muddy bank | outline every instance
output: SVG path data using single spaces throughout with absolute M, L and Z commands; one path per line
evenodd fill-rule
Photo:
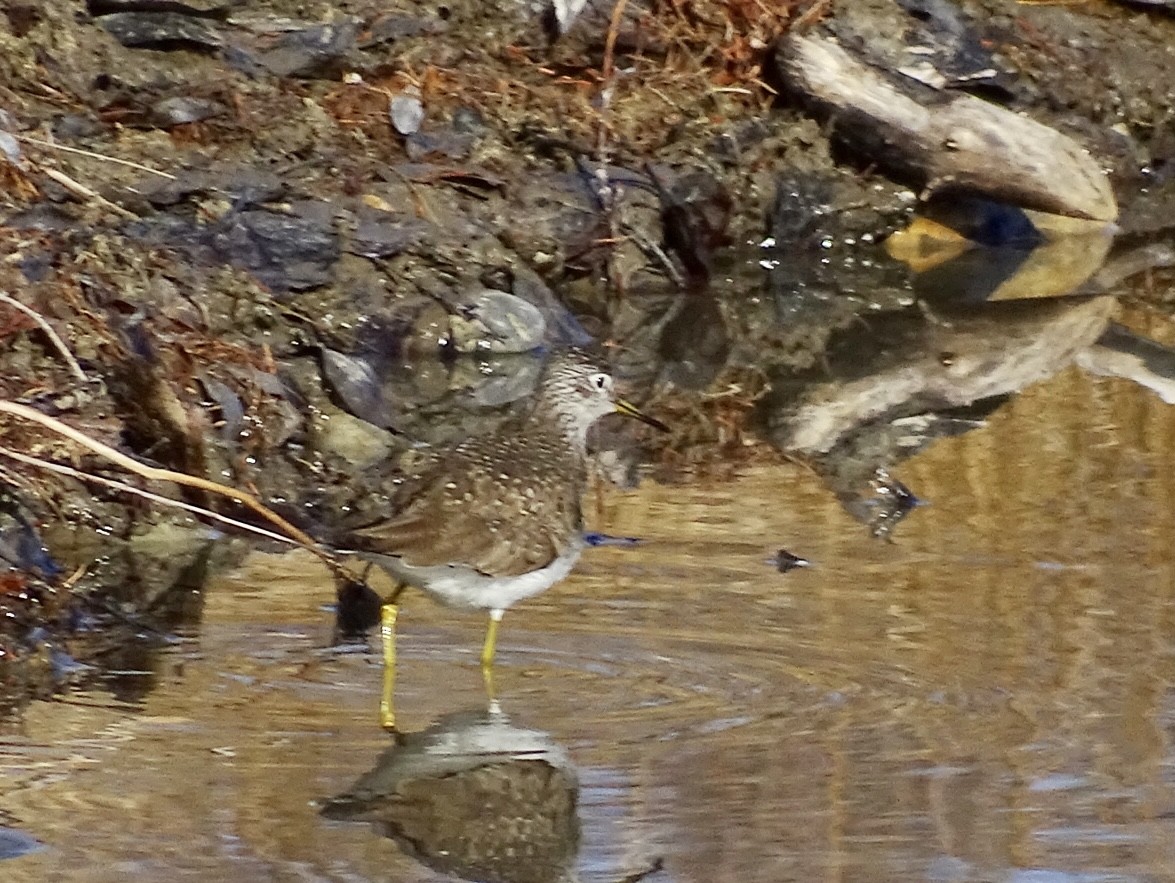
M 1107 3 L 1072 6 L 1005 2 L 798 4 L 767 12 L 757 3 L 627 3 L 610 34 L 612 6 L 593 2 L 561 23 L 526 3 L 382 4 L 251 2 L 54 2 L 10 5 L 0 23 L 0 288 L 32 312 L 0 306 L 0 398 L 22 401 L 142 460 L 246 489 L 306 530 L 329 532 L 350 512 L 379 512 L 380 486 L 411 466 L 411 448 L 475 433 L 526 406 L 541 346 L 601 343 L 636 400 L 676 426 L 668 441 L 609 426 L 598 440 L 609 478 L 631 483 L 651 464 L 658 479 L 785 453 L 808 460 L 874 532 L 888 532 L 902 512 L 894 467 L 921 446 L 974 425 L 1008 394 L 1072 362 L 1093 362 L 1106 332 L 1122 352 L 1119 295 L 1146 274 L 1155 310 L 1169 300 L 1175 101 L 1169 81 L 1172 19 Z M 174 555 L 174 572 L 139 563 L 112 570 L 108 562 L 180 517 L 144 501 L 8 459 L 2 465 L 7 573 L 0 599 L 10 616 L 0 638 L 5 658 L 38 661 L 11 677 L 47 688 L 78 671 L 55 650 L 82 625 L 118 620 L 166 632 L 170 610 L 158 597 L 193 591 L 211 529 L 182 516 L 191 556 Z M 963 95 L 1049 128 L 1106 174 L 1118 221 L 1080 230 L 1080 248 L 1063 250 L 1074 231 L 1018 206 L 991 206 L 975 180 L 889 161 L 877 125 L 798 92 L 786 69 L 794 37 L 829 41 L 920 109 Z M 41 429 L 8 417 L 0 425 L 0 446 L 126 480 L 126 476 Z M 987 309 L 1026 268 L 1036 272 L 1013 299 L 1038 297 L 1046 280 L 1068 273 L 1064 289 L 1105 299 Z M 917 212 L 936 224 L 912 260 L 891 246 Z M 1125 368 L 1159 387 L 1165 374 L 1131 342 Z M 92 536 L 117 553 L 90 568 Z M 951 259 L 926 259 L 921 250 L 946 241 Z M 189 502 L 236 510 L 190 492 Z

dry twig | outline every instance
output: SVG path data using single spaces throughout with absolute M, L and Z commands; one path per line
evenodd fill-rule
M 58 144 L 53 142 L 21 135 L 17 138 L 26 143 L 50 149 L 84 156 L 94 159 L 126 166 L 170 180 L 177 180 L 176 176 L 135 162 L 86 150 Z
M 75 195 L 84 199 L 90 200 L 127 219 L 138 220 L 138 216 L 122 206 L 117 204 L 58 170 L 49 168 L 41 164 L 37 164 L 37 168 L 43 173 Z
M 278 534 L 183 501 L 176 500 L 141 489 L 129 484 L 90 473 L 62 464 L 27 455 L 0 445 L 0 455 L 20 462 L 86 482 L 99 484 L 123 492 L 138 496 L 166 506 L 182 509 L 266 538 L 294 545 L 299 545 L 298 541 L 284 535 Z
M 30 407 L 10 401 L 0 401 L 0 413 L 7 413 L 36 423 L 79 444 L 111 462 L 148 480 L 170 482 L 194 488 L 228 498 L 248 508 L 280 529 L 288 536 L 320 558 L 333 573 L 344 579 L 353 579 L 352 575 L 329 553 L 319 546 L 314 539 L 247 493 L 195 476 L 166 469 L 148 466 L 88 436 L 84 433 Z
M 613 73 L 613 67 L 614 51 L 619 29 L 620 22 L 627 4 L 627 0 L 617 0 L 613 8 L 606 37 L 602 73 L 606 86 Z
M 4 292 L 0 290 L 0 302 L 4 303 L 19 311 L 33 320 L 49 339 L 76 378 L 83 382 L 88 382 L 88 378 L 71 352 L 64 342 L 44 317 L 36 311 Z

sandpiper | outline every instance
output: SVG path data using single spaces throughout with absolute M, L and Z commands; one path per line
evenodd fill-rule
M 593 423 L 614 411 L 636 418 L 664 432 L 668 428 L 616 395 L 612 376 L 582 350 L 562 350 L 550 356 L 528 415 L 487 435 L 471 438 L 436 454 L 424 471 L 400 484 L 393 499 L 394 516 L 351 533 L 351 549 L 386 570 L 398 585 L 380 609 L 386 680 L 380 719 L 391 729 L 391 683 L 394 667 L 394 629 L 399 595 L 407 585 L 415 586 L 448 606 L 488 610 L 489 621 L 481 656 L 482 669 L 488 672 L 493 663 L 498 625 L 506 609 L 551 587 L 569 574 L 585 546 L 581 506 L 587 478 L 587 434 Z

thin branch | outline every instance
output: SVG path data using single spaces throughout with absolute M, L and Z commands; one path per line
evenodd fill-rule
M 627 0 L 617 0 L 613 8 L 606 37 L 603 61 L 602 76 L 606 86 L 613 74 L 613 57 L 619 29 L 620 22 L 627 4 Z
M 53 142 L 22 135 L 18 135 L 17 138 L 23 142 L 59 151 L 76 154 L 99 160 L 126 166 L 171 180 L 177 180 L 176 176 L 135 162 L 90 151 L 58 144 Z
M 289 537 L 269 531 L 192 504 L 153 493 L 122 482 L 79 470 L 72 467 L 35 457 L 4 447 L 0 445 L 0 456 L 5 456 L 17 461 L 86 482 L 95 483 L 123 492 L 142 497 L 162 505 L 182 509 L 270 539 L 293 545 L 300 545 L 297 541 Z
M 47 167 L 42 164 L 36 164 L 39 170 L 75 195 L 92 201 L 125 218 L 139 221 L 139 216 L 120 205 L 114 203 L 91 188 L 78 182 L 61 171 Z
M 223 496 L 245 506 L 280 529 L 318 557 L 337 575 L 346 579 L 351 577 L 334 557 L 318 545 L 314 539 L 247 493 L 209 480 L 179 472 L 146 465 L 96 440 L 60 421 L 30 407 L 14 402 L 0 400 L 0 413 L 7 413 L 36 423 L 79 444 L 111 462 L 148 480 L 171 482 Z
M 659 244 L 651 240 L 640 230 L 634 226 L 622 223 L 620 227 L 622 232 L 647 255 L 658 261 L 666 274 L 679 290 L 687 287 L 685 279 Z
M 0 302 L 4 303 L 21 312 L 33 320 L 46 335 L 57 350 L 72 372 L 83 383 L 89 380 L 72 353 L 57 333 L 43 316 L 31 308 L 0 290 Z

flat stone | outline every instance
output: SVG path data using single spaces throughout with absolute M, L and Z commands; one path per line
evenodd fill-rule
M 126 12 L 103 16 L 96 21 L 120 43 L 126 47 L 137 48 L 171 49 L 178 48 L 213 50 L 221 48 L 224 42 L 219 33 L 205 20 L 171 12 Z

